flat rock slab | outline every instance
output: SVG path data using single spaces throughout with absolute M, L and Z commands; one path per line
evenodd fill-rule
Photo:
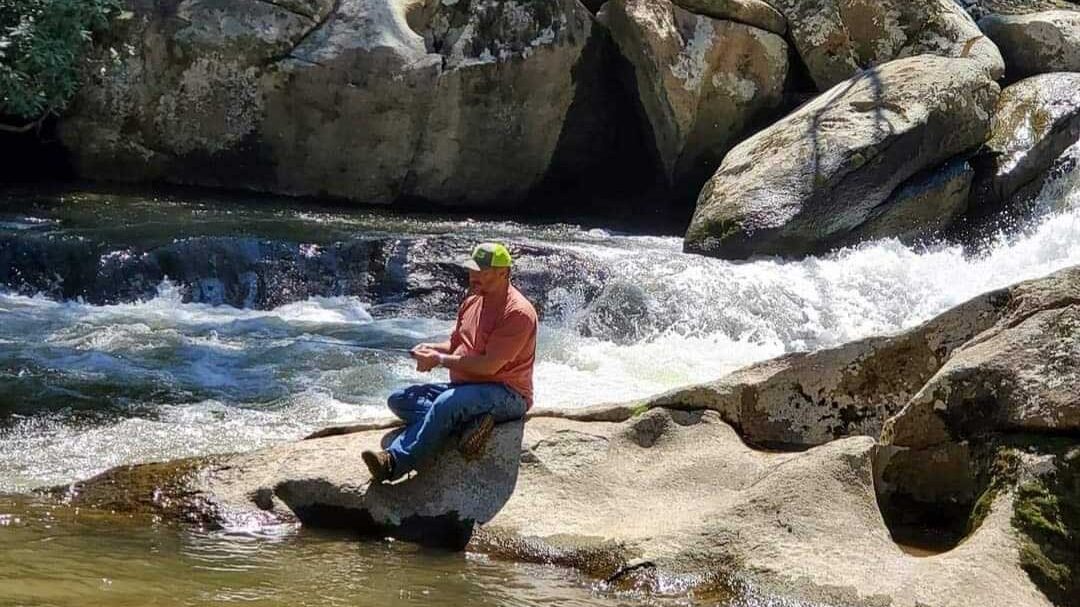
M 802 452 L 772 453 L 751 449 L 715 412 L 685 412 L 657 409 L 618 424 L 535 418 L 526 424 L 522 465 L 516 493 L 493 520 L 476 532 L 470 548 L 499 556 L 575 566 L 617 582 L 702 590 L 735 582 L 764 595 L 848 605 L 943 606 L 983 606 L 1048 605 L 1018 565 L 1018 550 L 1010 528 L 1011 503 L 1003 496 L 978 531 L 954 551 L 927 560 L 907 555 L 894 543 L 877 507 L 873 476 L 876 441 L 865 437 L 843 439 Z
M 212 527 L 243 528 L 299 522 L 309 526 L 348 529 L 365 535 L 390 536 L 432 545 L 460 548 L 467 542 L 475 524 L 490 520 L 515 491 L 524 421 L 498 425 L 481 458 L 466 462 L 452 446 L 409 476 L 392 484 L 373 484 L 360 452 L 379 449 L 397 430 L 367 430 L 278 445 L 248 453 L 181 461 L 174 463 L 125 466 L 62 489 L 74 504 L 131 512 L 147 512 Z

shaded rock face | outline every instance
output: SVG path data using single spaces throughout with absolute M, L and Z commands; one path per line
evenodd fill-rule
M 765 117 L 781 104 L 788 71 L 788 47 L 782 37 L 767 31 L 732 21 L 723 21 L 689 12 L 667 0 L 612 0 L 601 9 L 600 18 L 608 27 L 621 53 L 633 67 L 635 87 L 629 94 L 639 99 L 650 126 L 661 166 L 667 179 L 674 183 L 687 181 L 699 184 L 713 171 L 731 145 L 757 121 Z
M 15 233 L 0 236 L 0 284 L 21 293 L 45 295 L 57 299 L 81 298 L 93 305 L 151 299 L 166 278 L 181 287 L 185 301 L 259 309 L 268 309 L 314 296 L 355 296 L 373 305 L 372 312 L 378 315 L 417 314 L 452 319 L 465 293 L 468 272 L 454 263 L 473 243 L 452 237 L 397 239 L 366 238 L 320 244 L 242 237 L 195 237 L 149 248 L 117 248 L 83 238 L 70 238 Z M 596 263 L 564 249 L 514 245 L 516 262 L 513 280 L 543 315 L 562 313 L 563 302 L 553 295 L 556 286 L 572 290 L 588 303 L 600 293 L 606 275 Z
M 80 174 L 88 177 L 238 187 L 297 195 L 323 195 L 384 204 L 413 199 L 451 205 L 493 205 L 513 209 L 546 175 L 562 139 L 563 126 L 578 95 L 578 83 L 597 79 L 602 62 L 589 60 L 604 45 L 588 11 L 574 0 L 511 1 L 471 0 L 449 4 L 399 0 L 314 0 L 295 3 L 133 0 L 128 7 L 134 12 L 88 67 L 87 80 L 62 128 L 63 141 L 72 150 Z M 575 123 L 577 129 L 601 128 L 604 119 Z
M 773 4 L 783 13 L 789 23 L 791 39 L 818 88 L 823 91 L 851 77 L 861 71 L 895 59 L 927 53 L 950 57 L 966 57 L 974 59 L 993 80 L 1003 75 L 1005 65 L 1000 54 L 991 42 L 983 36 L 974 22 L 953 0 L 928 0 L 916 2 L 905 0 L 773 0 Z
M 987 139 L 999 88 L 974 61 L 924 55 L 887 63 L 840 84 L 732 149 L 702 191 L 684 243 L 687 251 L 729 258 L 744 258 L 755 254 L 798 255 L 826 251 L 862 224 L 889 211 L 885 204 L 901 184 L 921 171 L 936 168 L 954 156 L 975 149 Z M 931 215 L 941 218 L 956 214 L 955 203 Z
M 1052 73 L 1030 77 L 1003 89 L 994 116 L 991 136 L 986 145 L 986 152 L 975 160 L 979 173 L 974 191 L 980 214 L 988 213 L 1012 202 L 1015 197 L 1038 192 L 1048 174 L 1048 170 L 1063 153 L 1080 139 L 1080 73 Z
M 927 171 L 913 177 L 898 187 L 885 202 L 874 209 L 867 220 L 848 235 L 847 243 L 854 244 L 863 241 L 885 238 L 896 238 L 906 244 L 931 241 L 938 237 L 967 211 L 971 188 L 975 172 L 967 160 L 953 160 L 939 169 Z
M 979 20 L 979 27 L 1000 48 L 1008 69 L 1008 77 L 1015 79 L 1049 72 L 1080 72 L 1080 5 L 1073 10 L 1057 10 L 1018 15 L 990 15 Z

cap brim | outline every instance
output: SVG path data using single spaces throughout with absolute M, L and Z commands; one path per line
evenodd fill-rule
M 460 260 L 457 264 L 467 269 L 475 271 L 481 271 L 481 268 L 474 259 L 468 258 L 469 259 Z

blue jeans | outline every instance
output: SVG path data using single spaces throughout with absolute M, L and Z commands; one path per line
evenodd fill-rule
M 491 414 L 497 423 L 523 418 L 527 407 L 525 398 L 501 383 L 481 383 L 453 384 L 443 383 L 415 385 L 394 392 L 388 398 L 388 406 L 394 414 L 406 423 L 405 429 L 393 441 L 387 450 L 394 458 L 393 478 L 397 478 L 415 469 L 417 463 L 435 452 L 453 432 L 466 423 L 485 414 Z

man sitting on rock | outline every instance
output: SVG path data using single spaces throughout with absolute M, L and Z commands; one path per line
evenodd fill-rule
M 406 427 L 385 451 L 363 451 L 362 456 L 375 482 L 396 479 L 415 469 L 420 461 L 437 452 L 447 438 L 463 424 L 473 422 L 458 446 L 466 458 L 478 455 L 497 423 L 521 418 L 532 404 L 532 381 L 538 319 L 533 306 L 510 282 L 511 255 L 504 245 L 485 242 L 475 247 L 470 258 L 460 263 L 469 270 L 469 292 L 459 309 L 456 324 L 448 342 L 419 344 L 410 351 L 419 371 L 426 372 L 441 366 L 449 369 L 451 383 L 421 384 L 398 390 L 389 396 L 388 405 L 392 412 L 406 422 Z

